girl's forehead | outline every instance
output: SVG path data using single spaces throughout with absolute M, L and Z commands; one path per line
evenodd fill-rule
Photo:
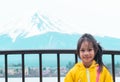
M 81 45 L 81 47 L 84 47 L 93 48 L 93 43 L 89 41 L 83 41 Z

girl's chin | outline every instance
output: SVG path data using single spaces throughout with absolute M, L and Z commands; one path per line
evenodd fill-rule
M 91 59 L 88 59 L 83 61 L 86 63 L 90 63 L 91 61 Z

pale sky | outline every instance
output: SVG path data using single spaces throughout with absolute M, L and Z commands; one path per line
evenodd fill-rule
M 6 34 L 3 31 L 13 28 L 16 26 L 12 27 L 3 27 L 8 24 L 8 26 L 10 22 L 11 24 L 11 20 L 18 21 L 20 17 L 25 17 L 27 20 L 27 17 L 31 16 L 36 12 L 42 13 L 43 14 L 55 16 L 63 21 L 67 24 L 71 26 L 69 29 L 69 27 L 65 28 L 71 32 L 81 33 L 85 33 L 88 32 L 96 35 L 105 36 L 109 36 L 113 37 L 120 38 L 120 30 L 119 32 L 120 24 L 120 1 L 118 0 L 1 0 L 0 3 L 0 29 L 1 29 L 0 33 L 3 34 L 1 33 Z M 23 27 L 22 30 L 26 29 L 28 28 Z M 63 29 L 66 27 L 60 27 Z M 6 33 L 8 32 L 7 30 Z M 21 28 L 20 26 L 19 28 Z

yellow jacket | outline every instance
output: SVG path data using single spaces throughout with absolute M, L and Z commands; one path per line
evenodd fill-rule
M 77 63 L 66 75 L 64 81 L 65 82 L 96 82 L 97 73 L 97 69 L 98 65 L 95 61 L 93 61 L 91 66 L 89 68 L 85 68 L 82 62 L 81 63 Z M 110 73 L 107 69 L 107 68 L 103 66 L 103 68 L 101 72 L 100 73 L 99 78 L 99 82 L 113 82 L 112 77 Z

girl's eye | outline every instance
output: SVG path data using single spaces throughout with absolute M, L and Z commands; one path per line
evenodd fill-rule
M 79 51 L 83 52 L 86 51 L 82 49 Z
M 86 49 L 88 50 L 82 49 L 79 50 L 82 52 L 88 51 L 89 52 L 93 50 L 92 48 L 90 49 Z
M 92 51 L 94 49 L 88 49 L 88 51 Z

